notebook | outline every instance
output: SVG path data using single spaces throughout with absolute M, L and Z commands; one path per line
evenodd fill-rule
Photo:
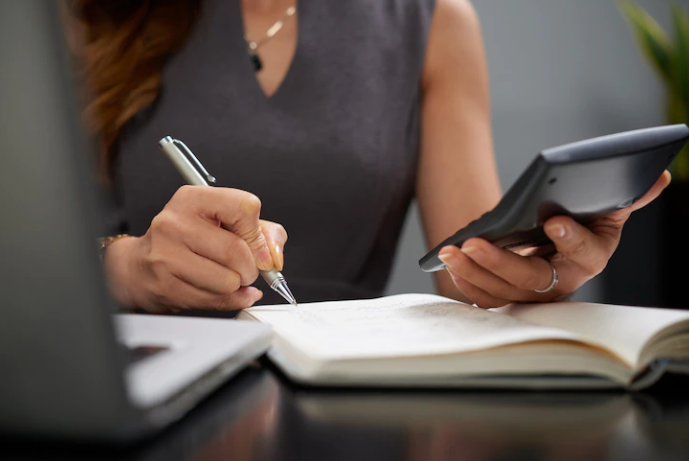
M 242 311 L 238 318 L 262 322 L 271 326 L 275 334 L 268 356 L 290 379 L 300 383 L 325 386 L 444 387 L 563 389 L 625 388 L 640 389 L 649 386 L 667 371 L 689 373 L 689 311 L 684 311 L 572 302 L 512 305 L 497 309 L 485 310 L 440 296 L 421 294 L 405 294 L 374 299 L 303 304 L 297 306 L 259 306 Z

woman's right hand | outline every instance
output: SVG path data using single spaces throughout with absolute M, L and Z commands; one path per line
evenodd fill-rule
M 111 289 L 117 301 L 124 305 L 141 308 L 154 313 L 174 312 L 185 309 L 234 310 L 249 307 L 262 298 L 262 291 L 250 286 L 259 275 L 259 270 L 282 269 L 283 261 L 282 249 L 288 236 L 281 225 L 259 220 L 261 204 L 259 199 L 251 193 L 233 189 L 197 186 L 182 186 L 153 220 L 145 236 L 120 239 L 109 246 L 105 258 L 105 268 Z

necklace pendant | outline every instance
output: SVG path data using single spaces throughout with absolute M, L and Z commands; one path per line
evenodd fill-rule
M 262 61 L 258 55 L 258 54 L 254 53 L 250 53 L 250 59 L 254 67 L 255 72 L 259 72 L 263 67 Z

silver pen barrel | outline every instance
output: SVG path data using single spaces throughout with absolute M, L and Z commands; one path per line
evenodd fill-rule
M 165 154 L 177 170 L 183 177 L 188 184 L 193 185 L 203 185 L 208 186 L 209 184 L 201 173 L 196 167 L 188 158 L 177 146 L 174 139 L 171 136 L 167 136 L 158 142 L 159 147 Z

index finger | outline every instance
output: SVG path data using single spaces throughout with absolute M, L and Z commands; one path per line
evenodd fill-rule
M 658 180 L 654 184 L 641 198 L 628 207 L 610 214 L 612 218 L 622 218 L 624 222 L 632 213 L 646 206 L 657 198 L 662 192 L 671 182 L 671 175 L 669 171 L 665 170 Z

